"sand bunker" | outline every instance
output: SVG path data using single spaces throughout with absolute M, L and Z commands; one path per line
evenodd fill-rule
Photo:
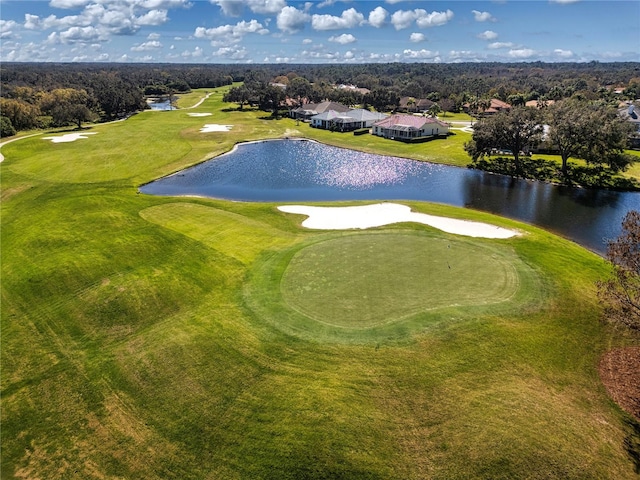
M 212 114 L 213 113 L 208 113 L 204 112 L 202 113 L 188 113 L 187 115 L 191 117 L 202 117 L 211 116 Z
M 402 222 L 414 222 L 428 225 L 448 233 L 474 237 L 504 239 L 519 235 L 519 232 L 484 223 L 454 219 L 413 212 L 408 206 L 391 203 L 383 203 L 362 206 L 342 207 L 321 207 L 297 205 L 283 206 L 277 207 L 282 212 L 307 215 L 307 219 L 302 222 L 302 226 L 312 229 L 334 230 L 351 229 L 364 229 Z
M 71 142 L 75 141 L 79 139 L 84 139 L 88 138 L 87 135 L 94 135 L 98 132 L 87 132 L 83 133 L 75 133 L 65 134 L 61 136 L 49 137 L 43 137 L 42 140 L 51 140 L 52 143 L 64 143 Z
M 207 124 L 205 124 L 200 130 L 201 133 L 220 132 L 225 132 L 230 130 L 233 126 L 233 125 L 208 124 Z

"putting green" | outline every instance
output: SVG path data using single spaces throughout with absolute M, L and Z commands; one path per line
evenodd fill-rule
M 537 275 L 518 258 L 506 242 L 499 243 L 415 230 L 405 231 L 392 230 L 375 232 L 326 235 L 288 250 L 284 253 L 259 262 L 245 289 L 245 297 L 250 308 L 263 317 L 286 331 L 305 336 L 354 340 L 379 339 L 380 335 L 403 335 L 437 320 L 466 317 L 487 308 L 499 306 L 515 310 L 527 303 L 539 292 Z
M 284 300 L 289 306 L 315 320 L 337 326 L 354 327 L 367 327 L 393 322 L 422 311 L 455 305 L 461 306 L 501 302 L 511 297 L 518 289 L 518 275 L 510 261 L 479 245 L 465 244 L 441 238 L 432 238 L 407 234 L 385 235 L 369 235 L 351 236 L 329 240 L 302 249 L 293 257 L 283 277 L 281 289 Z

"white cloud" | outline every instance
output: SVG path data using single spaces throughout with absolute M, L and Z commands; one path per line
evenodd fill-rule
M 145 14 L 138 17 L 135 20 L 136 25 L 145 26 L 156 26 L 164 24 L 168 19 L 167 10 L 151 10 Z
M 241 15 L 243 11 L 244 7 L 243 2 L 235 0 L 210 0 L 211 3 L 219 6 L 225 15 L 230 16 L 237 17 Z
M 156 40 L 152 40 L 152 41 L 145 42 L 139 45 L 131 47 L 132 52 L 133 51 L 151 51 L 156 50 L 160 48 L 162 48 L 162 43 Z
M 488 49 L 492 49 L 513 48 L 515 45 L 511 42 L 493 42 L 488 45 Z
M 308 44 L 312 44 L 313 42 L 313 40 L 308 38 L 304 38 L 306 39 L 303 39 L 302 44 L 306 45 Z
M 195 38 L 211 39 L 212 44 L 223 43 L 237 43 L 241 41 L 246 34 L 255 33 L 262 35 L 269 33 L 269 31 L 262 26 L 262 24 L 253 19 L 249 22 L 243 21 L 239 22 L 235 25 L 230 25 L 230 24 L 208 29 L 201 27 L 197 27 L 194 33 Z
M 430 13 L 422 9 L 414 9 L 416 10 L 409 11 L 397 10 L 391 17 L 391 22 L 394 26 L 396 30 L 404 29 L 412 25 L 414 21 L 419 28 L 426 28 L 443 25 L 450 21 L 454 17 L 454 13 L 450 10 L 443 12 L 439 12 L 435 11 Z
M 0 39 L 8 39 L 13 37 L 15 29 L 19 27 L 18 23 L 12 20 L 4 20 L 0 19 Z
M 373 10 L 369 14 L 368 20 L 370 25 L 377 28 L 382 27 L 385 23 L 389 12 L 382 7 L 378 6 Z
M 415 59 L 431 59 L 439 55 L 439 52 L 434 52 L 426 49 L 416 50 L 405 49 L 403 52 L 404 58 Z
M 406 0 L 385 0 L 386 3 L 391 4 L 395 4 L 400 3 Z
M 142 26 L 159 26 L 166 23 L 169 19 L 167 10 L 153 7 L 167 6 L 174 7 L 179 6 L 186 7 L 190 4 L 183 0 L 133 0 L 114 2 L 103 0 L 82 1 L 78 0 L 54 0 L 53 5 L 62 8 L 73 8 L 84 7 L 80 14 L 60 17 L 51 14 L 45 18 L 30 14 L 25 14 L 24 28 L 31 30 L 48 30 L 52 29 L 65 30 L 67 38 L 79 38 L 84 35 L 78 33 L 78 29 L 86 29 L 91 27 L 98 31 L 101 41 L 106 41 L 110 35 L 134 35 Z M 59 32 L 60 38 L 64 38 L 63 32 Z
M 204 52 L 202 48 L 198 46 L 196 46 L 193 51 L 186 50 L 181 53 L 181 57 L 186 59 L 193 58 L 200 58 L 202 57 Z
M 342 34 L 338 36 L 333 36 L 328 39 L 331 42 L 338 43 L 344 45 L 356 42 L 358 40 L 351 34 Z
M 478 38 L 484 40 L 493 40 L 497 38 L 498 37 L 497 33 L 490 30 L 486 30 L 486 31 L 481 33 L 477 35 Z
M 392 14 L 391 18 L 391 22 L 394 26 L 396 30 L 404 29 L 412 25 L 416 18 L 414 11 L 408 11 L 398 10 Z
M 26 13 L 28 14 L 25 14 L 25 19 L 24 28 L 26 29 L 33 30 L 37 30 L 41 28 L 42 22 L 39 16 L 34 15 L 30 14 Z
M 157 33 L 150 33 L 147 37 L 148 40 L 159 40 L 161 36 Z
M 574 56 L 574 53 L 570 50 L 556 49 L 552 52 L 557 56 L 563 58 L 569 58 Z
M 244 47 L 237 48 L 233 47 L 222 47 L 212 54 L 216 57 L 221 57 L 234 60 L 242 60 L 246 58 L 248 54 L 248 50 Z
M 105 41 L 104 33 L 95 27 L 89 26 L 85 27 L 72 27 L 64 31 L 59 32 L 55 32 L 49 35 L 48 40 L 51 43 L 57 43 L 70 44 L 79 42 L 84 43 L 100 41 Z
M 355 55 L 352 51 L 347 51 L 346 53 L 345 51 L 344 58 L 346 60 L 350 60 L 354 59 Z
M 422 42 L 425 41 L 426 38 L 424 34 L 423 33 L 419 33 L 413 32 L 415 33 L 411 33 L 410 37 L 410 41 L 414 43 Z
M 83 7 L 92 2 L 89 0 L 50 0 L 49 4 L 51 7 L 63 9 L 73 9 Z
M 416 12 L 420 12 L 416 21 L 417 26 L 421 28 L 426 28 L 435 26 L 439 26 L 443 25 L 447 23 L 454 17 L 454 14 L 450 9 L 445 12 L 435 12 L 427 13 L 423 10 L 416 10 Z
M 191 0 L 132 0 L 131 4 L 137 7 L 150 10 L 155 9 L 167 9 L 184 8 L 188 8 L 192 6 Z
M 537 55 L 537 53 L 535 50 L 527 48 L 521 48 L 519 49 L 511 49 L 508 53 L 509 56 L 513 58 L 529 58 L 533 57 Z
M 311 19 L 310 15 L 303 11 L 291 6 L 288 6 L 283 8 L 277 16 L 277 25 L 280 30 L 286 33 L 295 33 L 303 29 L 306 23 Z
M 312 16 L 312 27 L 316 30 L 320 31 L 340 29 L 352 28 L 361 24 L 364 22 L 364 15 L 358 12 L 353 8 L 343 11 L 340 17 L 329 15 L 318 15 L 316 14 Z
M 471 10 L 474 15 L 474 20 L 478 22 L 488 22 L 486 21 L 495 22 L 496 18 L 492 16 L 489 12 L 483 12 L 475 10 Z
M 252 12 L 260 14 L 275 14 L 280 12 L 286 5 L 286 0 L 247 0 L 247 3 Z
M 254 13 L 267 15 L 279 13 L 286 5 L 286 0 L 210 0 L 211 4 L 219 6 L 225 15 L 229 16 L 238 17 L 243 13 L 245 5 Z

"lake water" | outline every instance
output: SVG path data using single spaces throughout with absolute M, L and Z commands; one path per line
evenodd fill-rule
M 270 202 L 298 202 L 352 200 L 416 200 L 442 203 L 486 211 L 539 226 L 571 239 L 595 252 L 604 253 L 607 239 L 618 237 L 622 219 L 630 209 L 640 210 L 640 193 L 577 189 L 524 180 L 468 169 L 414 161 L 400 158 L 369 154 L 329 146 L 309 141 L 282 140 L 242 144 L 232 152 L 142 187 L 140 192 L 158 195 L 194 195 L 241 201 Z

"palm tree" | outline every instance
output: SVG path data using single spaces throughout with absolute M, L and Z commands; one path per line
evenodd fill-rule
M 431 105 L 427 112 L 428 115 L 434 118 L 436 118 L 438 114 L 442 112 L 442 110 L 440 106 L 436 103 L 432 104 L 434 105 Z

